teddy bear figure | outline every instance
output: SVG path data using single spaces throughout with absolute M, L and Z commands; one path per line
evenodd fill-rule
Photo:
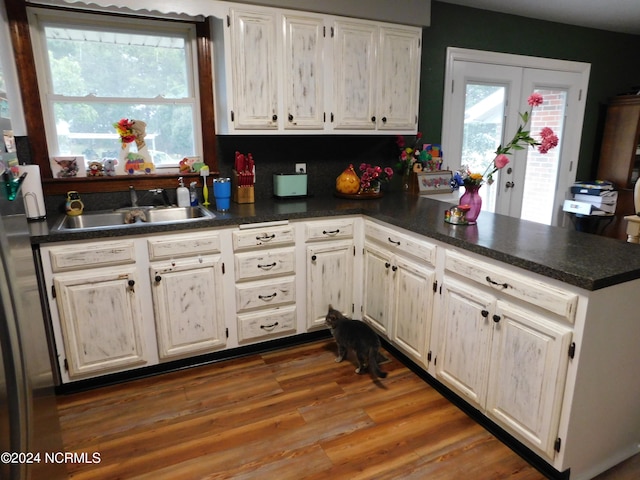
M 91 161 L 88 166 L 87 172 L 88 176 L 102 176 L 103 174 L 103 165 L 101 162 L 97 161 Z

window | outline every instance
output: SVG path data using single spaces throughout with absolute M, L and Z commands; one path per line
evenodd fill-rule
M 87 161 L 118 156 L 119 140 L 113 124 L 122 118 L 141 120 L 147 124 L 145 140 L 157 167 L 175 167 L 183 157 L 197 155 L 202 151 L 200 133 L 200 107 L 196 84 L 198 78 L 195 45 L 195 25 L 187 23 L 112 17 L 79 13 L 72 14 L 32 8 L 30 18 L 43 113 L 47 132 L 47 142 L 50 155 L 84 155 Z

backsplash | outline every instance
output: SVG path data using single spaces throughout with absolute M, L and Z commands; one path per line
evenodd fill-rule
M 309 196 L 324 195 L 334 190 L 336 177 L 351 163 L 356 169 L 363 162 L 384 166 L 393 166 L 399 154 L 395 135 L 291 135 L 285 136 L 279 135 L 249 136 L 228 135 L 217 137 L 218 147 L 218 163 L 222 177 L 231 177 L 235 152 L 252 153 L 256 163 L 256 177 L 255 200 L 273 198 L 273 173 L 286 173 L 295 171 L 295 163 L 307 163 L 308 191 Z M 130 205 L 129 191 L 122 192 L 100 192 L 82 195 L 83 202 L 87 211 L 116 208 Z M 45 206 L 49 216 L 56 216 L 64 212 L 64 204 L 66 199 L 64 195 L 50 195 L 45 198 Z M 140 204 L 149 203 L 148 192 L 141 190 L 137 192 Z M 176 202 L 175 189 L 167 189 L 171 202 Z M 198 193 L 202 199 L 201 188 Z

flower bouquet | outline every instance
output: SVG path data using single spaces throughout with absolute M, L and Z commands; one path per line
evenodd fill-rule
M 360 192 L 365 192 L 378 193 L 382 182 L 387 182 L 393 177 L 394 173 L 392 168 L 388 167 L 373 166 L 363 162 L 359 167 L 361 173 L 360 182 Z

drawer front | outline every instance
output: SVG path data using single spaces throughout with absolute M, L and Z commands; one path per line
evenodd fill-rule
M 148 239 L 149 258 L 153 260 L 174 258 L 184 256 L 196 256 L 200 254 L 220 253 L 220 238 L 218 233 L 198 233 L 194 232 L 193 233 L 165 236 Z
M 287 248 L 283 249 L 276 249 L 263 252 L 254 252 L 238 253 L 234 254 L 235 262 L 236 280 L 240 281 L 244 280 L 260 278 L 270 276 L 278 276 L 288 274 L 293 274 L 295 271 L 295 259 L 294 248 Z
M 341 220 L 326 220 L 310 222 L 306 222 L 306 241 L 325 240 L 348 238 L 353 238 L 354 222 L 352 219 L 345 219 Z
M 236 304 L 238 312 L 246 311 L 264 307 L 274 307 L 295 302 L 295 277 L 289 277 L 276 280 L 267 280 L 236 285 Z
M 50 260 L 53 272 L 57 272 L 105 266 L 135 263 L 135 249 L 133 241 L 119 241 L 115 242 L 104 242 L 89 244 L 79 244 L 68 246 L 52 247 L 49 251 Z
M 276 246 L 294 243 L 294 227 L 291 225 L 284 225 L 280 226 L 268 227 L 243 230 L 233 232 L 233 244 L 234 250 L 239 250 L 251 248 Z
M 238 342 L 260 339 L 266 337 L 270 337 L 283 335 L 287 333 L 294 333 L 296 330 L 296 310 L 295 306 L 287 306 L 266 311 L 246 314 L 238 315 Z
M 365 227 L 365 235 L 367 239 L 375 241 L 383 245 L 389 250 L 402 255 L 408 255 L 422 260 L 432 265 L 435 265 L 436 251 L 436 245 L 421 240 L 402 233 L 398 233 L 391 229 L 371 222 L 366 222 Z
M 503 294 L 531 304 L 563 317 L 572 322 L 574 321 L 578 299 L 578 295 L 574 293 L 548 285 L 515 272 L 474 259 L 456 251 L 446 251 L 445 269 L 493 289 Z

